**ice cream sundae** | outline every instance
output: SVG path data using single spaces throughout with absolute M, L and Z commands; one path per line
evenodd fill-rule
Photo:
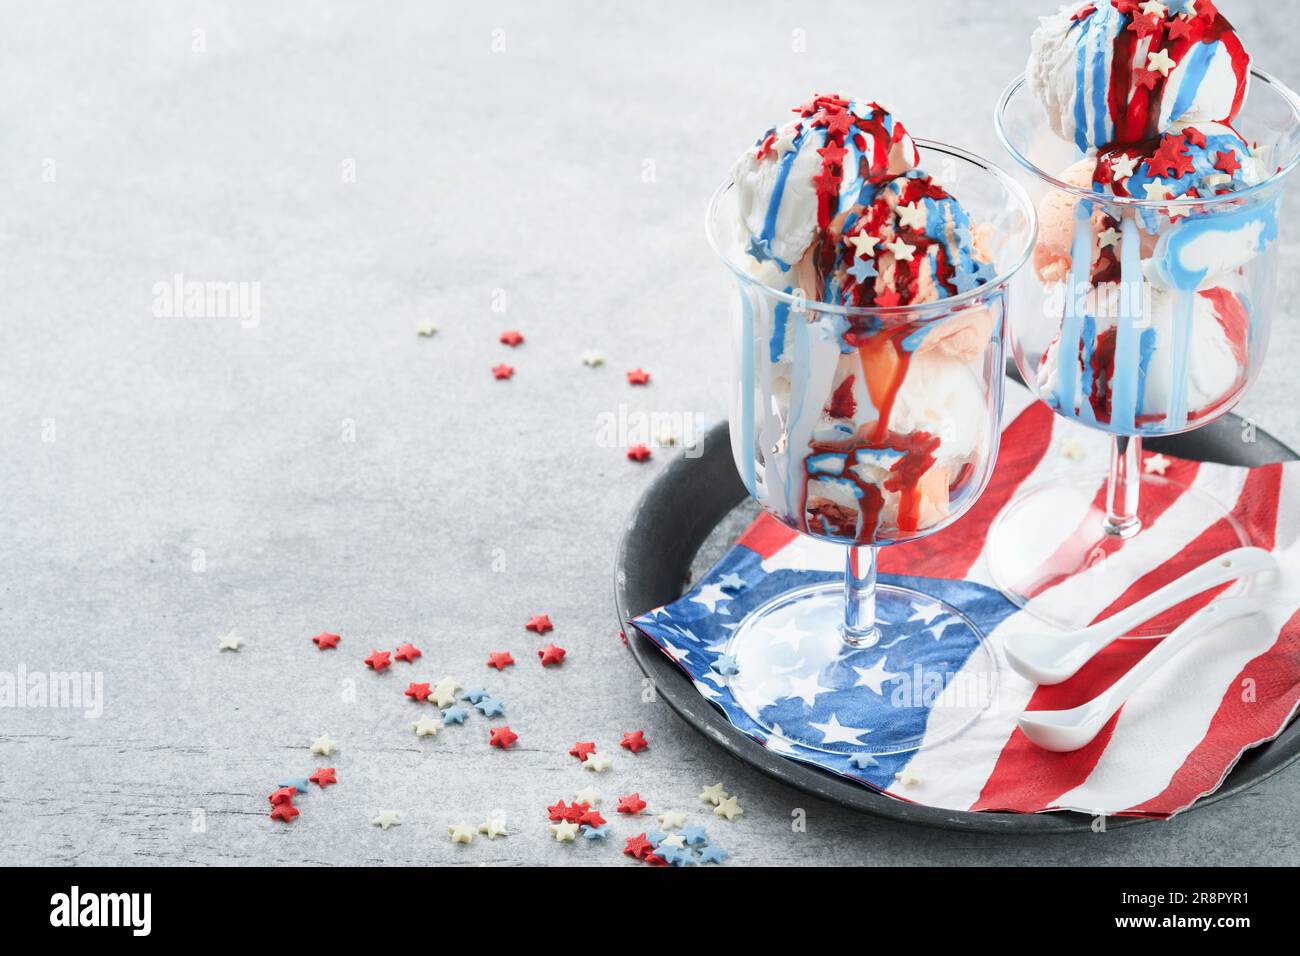
M 1248 383 L 1252 351 L 1263 350 L 1264 329 L 1254 320 L 1251 302 L 1270 287 L 1271 276 L 1249 266 L 1277 236 L 1277 194 L 1242 193 L 1267 179 L 1272 170 L 1232 126 L 1248 95 L 1250 58 L 1231 25 L 1210 0 L 1101 0 L 1069 4 L 1043 21 L 1033 37 L 1026 80 L 1055 134 L 1074 143 L 1081 158 L 1060 172 L 1040 206 L 1040 239 L 1033 258 L 1037 276 L 1050 290 L 1048 308 L 1060 328 L 1041 355 L 1037 371 L 1039 391 L 1057 412 L 1122 435 L 1158 434 L 1191 428 L 1231 407 Z
M 782 521 L 802 532 L 857 545 L 913 538 L 958 514 L 979 493 L 996 446 L 999 386 L 988 381 L 987 365 L 1001 361 L 1000 310 L 971 294 L 995 278 L 990 224 L 973 223 L 962 203 L 921 166 L 918 150 L 902 123 L 879 103 L 841 95 L 818 95 L 797 110 L 797 120 L 766 131 L 733 167 L 735 249 L 729 258 L 765 294 L 742 294 L 733 445 L 750 493 Z

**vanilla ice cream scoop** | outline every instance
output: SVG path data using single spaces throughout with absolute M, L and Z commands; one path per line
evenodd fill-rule
M 1235 31 L 1210 0 L 1147 0 L 1099 0 L 1068 3 L 1052 16 L 1044 17 L 1032 37 L 1026 77 L 1030 87 L 1045 109 L 1052 130 L 1085 152 L 1116 143 L 1134 144 L 1167 131 L 1177 122 L 1231 122 L 1241 107 L 1248 89 L 1250 58 Z
M 819 235 L 841 212 L 859 202 L 864 190 L 915 167 L 920 157 L 904 126 L 878 103 L 836 95 L 819 95 L 795 110 L 801 118 L 783 127 L 770 129 L 735 164 L 733 172 L 745 251 L 754 263 L 774 262 L 783 272 L 801 260 Z

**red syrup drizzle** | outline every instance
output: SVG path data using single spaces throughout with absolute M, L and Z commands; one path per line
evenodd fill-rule
M 1115 143 L 1136 143 L 1158 135 L 1159 105 L 1169 78 L 1134 60 L 1142 38 L 1133 28 L 1135 21 L 1145 21 L 1152 26 L 1143 32 L 1150 36 L 1149 52 L 1164 49 L 1176 65 L 1168 71 L 1172 76 L 1187 54 L 1197 43 L 1221 42 L 1228 52 L 1237 81 L 1237 87 L 1229 115 L 1220 119 L 1225 123 L 1240 110 L 1244 97 L 1249 57 L 1228 21 L 1218 11 L 1210 0 L 1201 0 L 1196 4 L 1197 13 L 1175 39 L 1171 34 L 1170 26 L 1175 20 L 1161 17 L 1154 22 L 1137 11 L 1138 4 L 1128 0 L 1112 0 L 1113 5 L 1131 20 L 1118 33 L 1113 43 L 1112 72 L 1108 96 L 1108 110 L 1115 127 Z M 1135 89 L 1131 81 L 1136 77 L 1138 81 Z

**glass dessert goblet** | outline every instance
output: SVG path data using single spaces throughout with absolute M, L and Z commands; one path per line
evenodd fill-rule
M 1249 387 L 1264 360 L 1274 305 L 1280 207 L 1285 181 L 1300 157 L 1300 112 L 1295 94 L 1264 72 L 1251 71 L 1250 95 L 1232 125 L 1183 123 L 1150 141 L 1080 154 L 1075 144 L 1053 134 L 1023 75 L 1008 87 L 995 113 L 999 137 L 1022 169 L 1021 179 L 1038 205 L 1040 228 L 1032 266 L 1017 277 L 1017 307 L 1007 331 L 1025 382 L 1060 416 L 1111 436 L 1108 474 L 1050 481 L 1022 491 L 1001 514 L 991 531 L 988 552 L 991 577 L 1013 602 L 1053 625 L 1074 630 L 1121 609 L 1144 594 L 1132 582 L 1155 569 L 1167 581 L 1230 549 L 1253 542 L 1235 490 L 1172 473 L 1145 473 L 1142 440 L 1194 430 L 1226 414 Z M 1133 632 L 1133 636 L 1163 636 L 1197 607 L 1189 603 Z
M 706 218 L 709 241 L 735 277 L 730 425 L 734 460 L 749 494 L 777 521 L 803 535 L 843 547 L 844 578 L 799 587 L 795 580 L 736 625 L 726 650 L 736 666 L 727 679 L 736 700 L 767 734 L 769 747 L 802 747 L 868 756 L 906 753 L 957 735 L 990 704 L 996 685 L 996 659 L 975 622 L 944 599 L 944 581 L 906 587 L 876 582 L 877 548 L 921 538 L 953 523 L 973 504 L 988 481 L 998 449 L 1005 366 L 1003 328 L 1010 278 L 1028 258 L 1035 234 L 1034 208 L 1021 188 L 1005 173 L 954 147 L 917 140 L 922 163 L 937 184 L 958 198 L 979 236 L 981 282 L 949 297 L 902 306 L 860 307 L 824 304 L 796 287 L 800 269 L 785 271 L 786 287 L 764 284 L 744 252 L 744 237 L 735 235 L 737 185 L 729 180 L 715 193 Z

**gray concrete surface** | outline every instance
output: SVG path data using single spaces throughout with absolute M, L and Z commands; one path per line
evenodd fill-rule
M 654 4 L 195 3 L 2 5 L 0 153 L 0 303 L 0 672 L 84 671 L 103 675 L 103 717 L 55 708 L 0 709 L 0 863 L 113 864 L 628 864 L 615 845 L 558 845 L 547 837 L 543 806 L 587 784 L 698 814 L 697 789 L 720 779 L 743 800 L 744 818 L 712 825 L 737 864 L 1295 864 L 1299 767 L 1243 796 L 1170 822 L 1080 838 L 1004 839 L 901 828 L 814 803 L 726 758 L 659 704 L 642 702 L 640 674 L 616 638 L 610 574 L 619 527 L 665 456 L 638 467 L 598 437 L 602 413 L 661 411 L 715 420 L 723 416 L 724 282 L 700 235 L 703 203 L 738 149 L 815 88 L 856 88 L 892 102 L 915 132 L 997 156 L 989 115 L 998 90 L 1022 62 L 1039 3 Z M 400 695 L 408 674 L 483 682 L 504 699 L 521 743 L 508 754 L 488 747 L 482 717 L 423 742 L 408 731 L 416 707 Z M 1299 346 L 1300 234 L 1288 246 L 1272 360 L 1242 410 L 1294 445 L 1300 440 L 1290 389 Z M 258 284 L 259 319 L 156 317 L 154 285 L 174 276 Z M 1300 26 L 1297 7 L 1223 0 L 1262 66 L 1300 83 L 1288 45 Z M 299 800 L 303 815 L 289 827 L 267 819 L 266 796 L 281 778 L 311 772 L 310 739 L 325 731 L 340 742 L 338 786 Z M 444 827 L 501 808 L 511 821 L 509 838 L 453 847 Z M 421 664 L 376 677 L 359 664 L 368 651 L 409 640 L 424 648 Z M 570 660 L 543 672 L 524 620 L 548 612 Z M 593 738 L 617 753 L 614 772 L 595 779 L 564 753 L 575 740 Z M 645 728 L 652 748 L 635 758 L 615 748 L 622 730 Z M 483 666 L 487 651 L 508 647 L 520 663 L 500 676 Z M 326 627 L 344 635 L 339 651 L 319 653 L 307 639 Z M 367 822 L 382 809 L 399 810 L 405 824 L 383 833 Z M 233 627 L 247 641 L 239 653 L 217 653 L 217 636 Z M 640 365 L 654 374 L 650 388 L 629 389 L 622 372 Z M 496 343 L 503 328 L 522 329 L 528 342 L 514 352 Z M 588 370 L 576 360 L 585 347 L 603 350 L 608 364 Z M 509 383 L 488 374 L 503 359 L 519 369 Z M 793 809 L 806 810 L 807 832 L 791 832 Z M 421 320 L 441 326 L 435 338 L 414 335 Z

